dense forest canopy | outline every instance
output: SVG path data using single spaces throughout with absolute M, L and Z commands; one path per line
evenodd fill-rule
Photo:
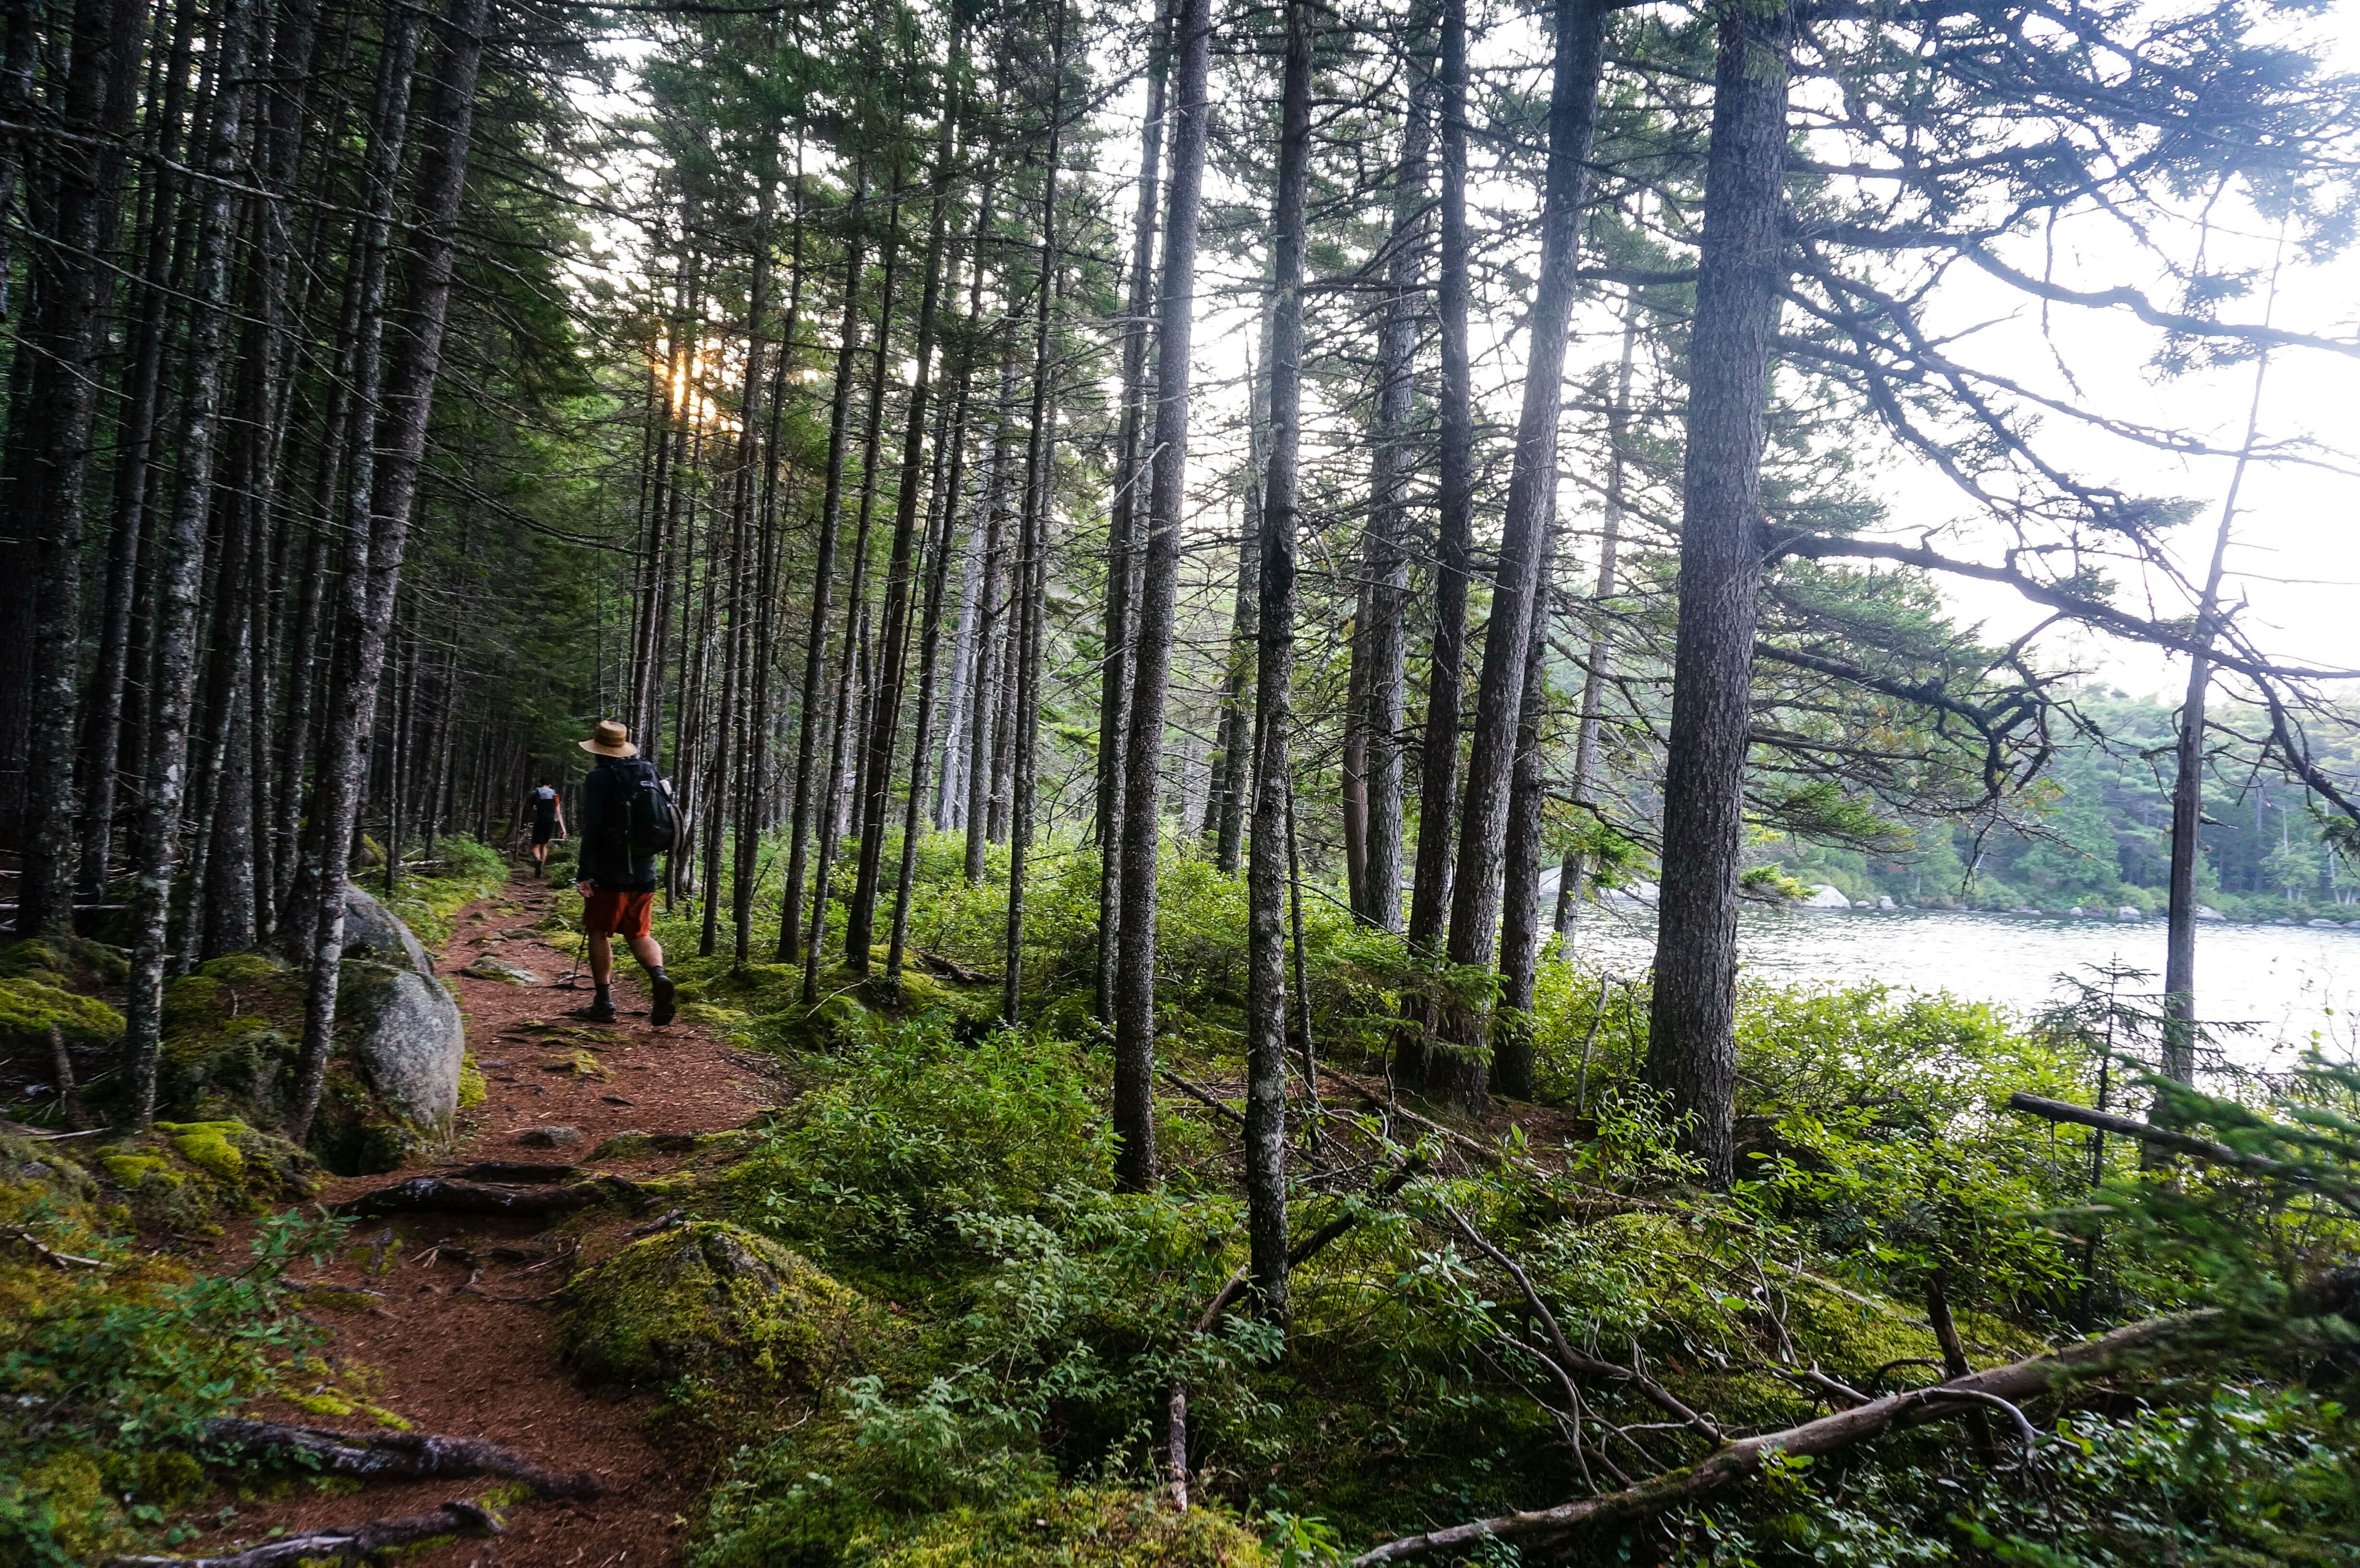
M 1178 1262 L 1110 1313 L 1154 1354 L 1071 1396 L 1114 1427 L 971 1388 L 936 1411 L 1067 1477 L 1152 1468 L 1188 1508 L 1186 1386 L 1209 1391 L 1232 1479 L 1212 1491 L 1329 1550 L 1315 1514 L 1236 1478 L 1250 1454 L 1291 1475 L 1270 1370 L 1339 1300 L 1309 1259 L 1365 1216 L 1303 1218 L 1313 1200 L 1404 1201 L 1453 1262 L 1399 1302 L 1408 1363 L 1489 1345 L 1469 1388 L 1569 1442 L 1586 1503 L 1380 1549 L 1404 1556 L 1686 1519 L 1775 1420 L 1722 1389 L 1719 1417 L 1560 1328 L 1538 1284 L 1491 1237 L 1564 1197 L 1429 1192 L 1426 1179 L 1581 1182 L 1414 1112 L 1439 1146 L 1322 1129 L 1321 1062 L 1470 1124 L 1570 1105 L 1623 1223 L 1694 1201 L 1720 1225 L 1861 1204 L 1894 1140 L 1993 1147 L 1979 1191 L 1927 1202 L 1984 1230 L 2089 1195 L 1975 1119 L 2016 1089 L 2078 1093 L 2091 1041 L 2144 1054 L 2154 1144 L 2265 1182 L 2222 1277 L 2339 1266 L 2351 1195 L 2347 1073 L 2259 1087 L 2205 1081 L 2198 918 L 2342 919 L 2360 890 L 2360 671 L 2285 655 L 2252 606 L 2236 545 L 2248 470 L 2347 459 L 2263 428 L 2271 365 L 2360 358 L 2349 322 L 2281 308 L 2344 257 L 2360 205 L 2360 82 L 2332 67 L 2335 16 L 2310 5 L 1388 0 L 544 4 L 524 0 L 12 0 L 0 6 L 0 256 L 7 438 L 0 478 L 0 833 L 25 1040 L 73 1134 L 213 1124 L 188 999 L 224 975 L 285 993 L 235 1117 L 345 1169 L 376 1169 L 349 1049 L 379 929 L 349 878 L 436 928 L 528 830 L 536 785 L 581 814 L 591 724 L 619 722 L 670 790 L 659 927 L 700 1002 L 862 1061 L 828 1094 L 885 1094 L 923 1035 L 998 1123 L 1027 1046 L 1087 1062 L 1035 1087 L 1091 1196 L 1009 1168 L 991 1196 L 844 1245 L 873 1289 L 923 1242 L 1005 1268 L 1153 1209 L 1136 1234 L 1235 1246 L 1191 1334 L 1140 1326 L 1195 1290 Z M 2136 1018 L 2118 984 L 2020 1038 L 1972 1007 L 1859 1004 L 1973 1069 L 1887 1083 L 1834 1017 L 1740 984 L 1737 919 L 1826 882 L 1854 898 L 2163 915 L 2170 961 Z M 1945 1377 L 1966 1377 L 1946 1288 L 2033 1348 L 2052 1325 L 2148 1336 L 2210 1265 L 2131 1279 L 2024 1220 L 2003 1264 L 1952 1228 L 1890 1246 L 1879 1285 L 1922 1307 Z M 2088 344 L 2248 396 L 2224 435 L 2166 426 L 2083 392 Z M 1382 1534 L 1541 1500 L 1524 1459 L 1410 1507 L 1343 1487 L 1328 1512 Z M 1655 904 L 1656 961 L 1644 987 L 1584 970 L 1582 906 L 1627 887 Z M 2230 1226 L 2100 1133 L 2089 1174 L 2129 1225 Z M 804 1561 L 749 1520 L 796 1460 L 765 1448 L 704 1529 L 709 1561 Z M 909 1180 L 831 1168 L 806 1125 L 764 1153 L 779 1194 Z M 1577 1379 L 1668 1421 L 1590 1470 Z M 2169 660 L 2178 701 L 2128 696 L 2076 661 L 2095 641 Z M 1790 1446 L 1828 1453 L 1904 1418 L 1812 1366 L 1802 1381 L 1863 1423 Z M 1978 1393 L 1982 1458 L 2049 1364 Z M 1175 1090 L 1242 1146 L 1214 1179 Z M 1238 1066 L 1238 1108 L 1177 1073 L 1204 1050 Z M 0 1491 L 0 1541 L 67 1540 Z M 1724 1302 L 1681 1352 L 1763 1332 Z M 2022 604 L 2013 630 L 1961 611 L 1958 584 Z M 1081 1386 L 1040 1341 L 994 1365 Z M 983 1472 L 943 1472 L 931 1509 L 989 1495 Z M 1690 1494 L 1646 1481 L 1710 1451 Z

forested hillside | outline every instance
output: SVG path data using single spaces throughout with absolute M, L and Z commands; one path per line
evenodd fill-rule
M 2347 456 L 2264 428 L 2271 366 L 2360 360 L 2351 325 L 2289 281 L 2341 276 L 2360 202 L 2360 80 L 2334 69 L 2342 17 L 2293 0 L 2013 7 L 1972 3 L 1063 0 L 0 0 L 0 1558 L 42 1563 L 424 1559 L 725 1563 L 1508 1562 L 2324 1563 L 2360 1554 L 2354 1419 L 2360 1068 L 2234 1073 L 2204 1025 L 2199 916 L 2341 920 L 2360 877 L 2356 672 L 2278 648 L 2240 539 L 2248 471 L 2293 464 L 2344 483 Z M 1916 904 L 2147 909 L 2169 920 L 2169 963 L 2152 1007 L 2111 975 L 2037 1020 L 1958 998 L 1740 983 L 1737 912 L 1823 881 Z M 2092 344 L 2235 404 L 2195 430 L 2091 396 Z M 1655 962 L 1635 979 L 1586 963 L 1578 911 L 1633 883 L 1654 888 Z M 2095 681 L 2093 645 L 2166 662 L 2184 696 L 2136 701 Z M 1957 609 L 1962 584 L 2021 608 L 2006 625 Z

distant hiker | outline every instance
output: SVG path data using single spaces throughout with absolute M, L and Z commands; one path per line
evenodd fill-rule
M 536 866 L 536 877 L 545 877 L 550 841 L 567 837 L 561 799 L 553 779 L 545 777 L 532 793 L 531 855 Z
M 653 999 L 650 1022 L 660 1027 L 672 1021 L 675 1012 L 675 985 L 665 971 L 662 951 L 650 933 L 653 897 L 658 885 L 656 856 L 671 848 L 677 825 L 668 792 L 651 764 L 640 758 L 623 724 L 601 720 L 580 747 L 598 759 L 584 781 L 577 889 L 585 900 L 583 926 L 595 989 L 594 1000 L 585 1015 L 595 1022 L 611 1022 L 617 1018 L 610 992 L 611 936 L 622 936 L 649 975 Z

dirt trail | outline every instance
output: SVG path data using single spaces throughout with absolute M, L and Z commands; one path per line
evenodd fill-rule
M 494 1540 L 460 1541 L 403 1561 L 434 1568 L 600 1568 L 674 1563 L 703 1479 L 700 1467 L 654 1448 L 643 1432 L 647 1400 L 595 1398 L 578 1389 L 558 1365 L 555 1305 L 541 1301 L 563 1283 L 568 1260 L 461 1263 L 454 1251 L 529 1240 L 541 1222 L 473 1216 L 416 1216 L 390 1222 L 400 1247 L 392 1267 L 378 1273 L 347 1258 L 316 1278 L 319 1285 L 379 1292 L 372 1307 L 310 1313 L 333 1335 L 324 1353 L 338 1366 L 369 1369 L 371 1399 L 426 1432 L 492 1439 L 556 1471 L 597 1473 L 606 1490 L 590 1501 L 528 1500 L 507 1511 L 508 1533 Z M 562 986 L 574 963 L 533 928 L 557 901 L 553 886 L 522 877 L 462 912 L 437 967 L 459 992 L 471 1050 L 488 1083 L 486 1103 L 462 1114 L 461 1139 L 450 1160 L 579 1160 L 619 1131 L 704 1133 L 738 1127 L 776 1097 L 761 1081 L 761 1066 L 691 1024 L 652 1029 L 636 965 L 621 954 L 615 991 L 619 1024 L 594 1027 L 567 1015 L 591 999 L 586 966 L 577 991 Z M 204 1551 L 256 1542 L 278 1526 L 290 1532 L 424 1512 L 449 1499 L 480 1497 L 497 1483 L 479 1480 L 369 1486 L 355 1493 L 246 1505 L 203 1540 Z M 464 975 L 460 969 L 486 954 L 536 974 L 532 985 Z M 644 1177 L 676 1168 L 679 1156 L 598 1161 L 595 1170 Z M 323 1197 L 335 1203 L 391 1183 L 404 1173 L 337 1180 Z M 256 1410 L 252 1414 L 362 1432 L 366 1418 L 323 1419 L 290 1410 Z M 534 1127 L 574 1127 L 581 1139 L 551 1149 L 519 1142 Z M 550 1070 L 586 1047 L 606 1077 Z M 618 1220 L 584 1248 L 588 1258 L 610 1251 L 629 1222 Z M 354 1226 L 355 1242 L 382 1238 L 388 1222 L 365 1219 Z M 218 1266 L 234 1268 L 244 1241 L 225 1236 Z

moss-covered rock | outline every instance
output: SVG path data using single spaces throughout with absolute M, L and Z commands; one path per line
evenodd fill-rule
M 0 1047 L 16 1050 L 46 1050 L 49 1029 L 55 1028 L 69 1046 L 107 1044 L 120 1037 L 126 1026 L 122 1014 L 104 1002 L 26 975 L 0 977 Z
M 101 1146 L 90 1156 L 97 1172 L 135 1214 L 175 1229 L 203 1230 L 225 1215 L 257 1213 L 270 1205 L 306 1199 L 320 1191 L 323 1179 L 319 1163 L 300 1147 L 235 1119 L 195 1122 L 158 1121 L 148 1134 Z
M 1004 1568 L 1251 1568 L 1276 1563 L 1277 1557 L 1233 1517 L 1216 1507 L 1196 1507 L 1183 1514 L 1156 1494 L 1120 1488 L 1070 1488 L 987 1507 L 961 1507 L 935 1516 L 915 1533 L 892 1545 L 857 1554 L 869 1568 L 947 1568 L 987 1562 Z
M 712 1389 L 775 1391 L 788 1387 L 815 1391 L 853 1363 L 866 1336 L 870 1313 L 861 1297 L 798 1255 L 740 1226 L 699 1221 L 635 1243 L 574 1282 L 561 1340 L 567 1365 L 587 1384 L 652 1388 L 689 1382 Z
M 86 992 L 127 980 L 128 962 L 118 949 L 87 938 L 55 931 L 0 946 L 0 975 L 34 978 L 64 988 Z

